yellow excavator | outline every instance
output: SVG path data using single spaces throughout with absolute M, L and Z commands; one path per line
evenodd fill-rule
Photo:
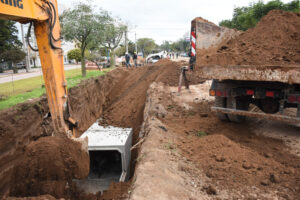
M 30 23 L 27 35 L 27 41 L 30 46 L 29 37 L 33 26 L 35 34 L 39 53 L 41 62 L 47 97 L 49 107 L 55 132 L 65 132 L 69 138 L 76 135 L 72 130 L 76 122 L 68 116 L 68 104 L 67 83 L 65 77 L 63 61 L 63 50 L 61 49 L 60 30 L 60 25 L 58 16 L 57 1 L 55 0 L 0 0 L 0 19 L 4 19 L 17 21 L 21 23 Z

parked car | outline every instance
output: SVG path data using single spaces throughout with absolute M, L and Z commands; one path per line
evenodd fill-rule
M 26 69 L 26 67 L 25 63 L 21 62 L 16 64 L 17 69 Z
M 180 56 L 183 57 L 189 57 L 187 53 L 181 53 Z
M 153 55 L 155 56 L 147 57 L 147 63 L 156 63 L 157 62 L 162 58 L 158 55 Z

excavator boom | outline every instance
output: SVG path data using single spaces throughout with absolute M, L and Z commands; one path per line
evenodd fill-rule
M 34 30 L 36 37 L 38 49 L 40 57 L 45 85 L 49 107 L 54 126 L 56 132 L 62 132 L 69 133 L 69 128 L 65 120 L 67 107 L 67 85 L 64 72 L 63 57 L 63 52 L 61 48 L 60 33 L 60 28 L 58 14 L 57 4 L 56 0 L 0 0 L 0 19 L 7 19 L 17 21 L 21 23 L 31 23 L 30 26 L 34 24 Z M 28 33 L 30 35 L 30 29 Z

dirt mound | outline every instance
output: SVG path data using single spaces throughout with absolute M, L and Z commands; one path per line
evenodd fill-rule
M 59 137 L 43 137 L 34 142 L 33 142 L 26 146 L 22 161 L 15 167 L 11 189 L 11 196 L 33 196 L 37 195 L 50 194 L 56 197 L 64 196 L 65 190 L 69 187 L 68 184 L 73 178 L 80 179 L 85 178 L 89 172 L 89 154 L 81 149 L 81 144 L 67 138 Z
M 178 86 L 180 73 L 181 73 L 181 69 L 183 66 L 187 66 L 190 65 L 186 62 L 174 62 L 168 59 L 161 59 L 163 60 L 159 60 L 154 66 L 159 67 L 161 68 L 160 72 L 162 72 L 160 74 L 155 81 L 156 82 L 161 82 L 168 86 Z M 189 84 L 198 84 L 203 82 L 203 79 L 195 73 L 191 72 L 188 72 L 186 73 Z
M 300 13 L 295 13 L 277 10 L 272 10 L 265 16 L 259 22 L 254 28 L 250 29 L 216 48 L 212 48 L 205 50 L 197 50 L 197 60 L 198 66 L 206 64 L 231 65 L 295 65 L 300 63 Z
M 146 127 L 153 131 L 158 127 L 163 132 L 153 145 L 164 146 L 172 152 L 178 152 L 181 158 L 185 158 L 185 160 L 175 159 L 177 163 L 183 162 L 182 166 L 179 166 L 179 170 L 185 172 L 193 177 L 193 187 L 198 187 L 198 190 L 205 191 L 210 195 L 216 195 L 216 199 L 298 199 L 300 190 L 299 183 L 299 179 L 300 173 L 298 169 L 300 164 L 300 158 L 292 153 L 282 140 L 262 136 L 254 133 L 257 127 L 264 126 L 263 122 L 250 121 L 243 124 L 227 123 L 219 121 L 215 114 L 210 112 L 210 107 L 214 104 L 200 92 L 206 85 L 206 91 L 209 91 L 209 84 L 204 83 L 201 87 L 192 86 L 190 91 L 183 90 L 180 96 L 175 95 L 176 87 L 169 91 L 167 87 L 157 86 L 154 91 L 148 95 L 148 103 L 145 105 L 151 104 L 156 112 L 149 112 L 144 114 L 152 124 L 157 118 L 162 123 L 154 125 L 156 127 Z M 158 159 L 150 156 L 150 154 L 140 155 L 145 156 L 151 164 L 145 164 L 147 169 L 143 168 L 140 174 L 150 169 L 155 171 L 152 161 Z M 156 180 L 162 178 L 157 176 L 149 178 L 149 182 Z M 294 131 L 294 135 L 299 132 L 299 128 Z M 166 136 L 171 134 L 171 138 Z M 145 138 L 149 139 L 149 135 Z
M 277 183 L 280 181 L 284 181 L 289 177 L 280 172 L 289 171 L 290 169 L 271 159 L 265 157 L 252 150 L 232 141 L 225 136 L 215 134 L 217 135 L 209 135 L 198 140 L 198 146 L 193 146 L 193 148 L 197 148 L 197 153 L 188 156 L 198 161 L 199 165 L 203 168 L 207 176 L 215 178 L 217 180 L 226 180 L 228 186 L 224 186 L 232 188 L 241 187 L 245 185 L 268 185 L 272 183 Z M 227 179 L 229 175 L 233 177 L 233 181 L 229 184 Z

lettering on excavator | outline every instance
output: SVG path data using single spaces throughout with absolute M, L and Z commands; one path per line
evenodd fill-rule
M 10 6 L 13 6 L 18 8 L 23 9 L 23 5 L 22 1 L 24 0 L 1 0 L 1 3 L 6 4 Z

